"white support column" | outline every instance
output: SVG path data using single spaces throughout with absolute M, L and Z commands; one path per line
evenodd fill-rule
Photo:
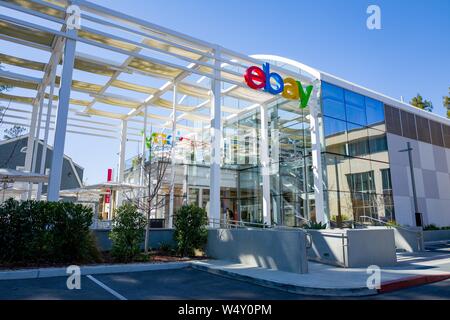
M 128 121 L 124 120 L 123 119 L 121 126 L 121 131 L 120 148 L 119 153 L 118 182 L 121 183 L 124 181 L 125 161 L 126 146 L 127 138 L 127 133 Z
M 221 66 L 219 58 L 220 58 L 220 50 L 218 46 L 214 53 L 216 59 L 214 66 L 214 79 L 212 79 L 211 98 L 211 122 L 210 133 L 211 137 L 210 152 L 211 156 L 210 165 L 210 202 L 208 211 L 209 213 L 209 218 L 214 220 L 216 223 L 220 221 L 221 211 L 220 190 L 221 174 L 220 170 L 221 154 L 221 82 L 220 80 L 221 74 L 220 70 Z
M 119 155 L 118 176 L 118 180 L 119 184 L 124 182 L 125 162 L 126 148 L 127 137 L 127 133 L 128 121 L 124 120 L 122 120 L 121 129 L 121 135 L 120 146 Z M 116 207 L 118 207 L 122 204 L 123 196 L 120 190 L 117 190 L 116 195 Z
M 27 149 L 26 153 L 25 160 L 24 170 L 30 172 L 31 172 L 32 167 L 32 163 L 34 144 L 36 129 L 39 107 L 40 99 L 37 103 L 33 104 L 33 108 L 30 123 L 29 133 L 27 143 Z
M 311 108 L 310 121 L 311 138 L 312 152 L 312 166 L 314 181 L 315 207 L 316 217 L 316 221 L 324 223 L 328 225 L 329 220 L 325 212 L 324 202 L 323 183 L 322 163 L 321 158 L 321 148 L 320 125 L 320 121 L 317 108 Z
M 146 140 L 147 136 L 146 137 L 147 130 L 148 112 L 148 108 L 146 105 L 144 108 L 144 124 L 142 140 L 142 160 L 140 168 L 140 178 L 139 183 L 142 187 L 144 185 L 145 165 L 146 144 Z
M 32 146 L 30 150 L 31 159 L 27 159 L 28 153 L 28 146 L 27 148 L 26 161 L 25 159 L 26 166 L 25 170 L 31 172 L 35 172 L 36 160 L 39 143 L 40 127 L 42 116 L 45 89 L 42 89 L 42 92 L 39 98 L 38 106 L 35 107 L 38 114 L 34 122 L 35 126 L 32 133 L 30 126 L 30 131 L 29 142 L 32 135 Z M 28 187 L 27 200 L 31 200 L 32 196 L 32 192 L 33 184 L 28 182 Z M 28 167 L 27 160 L 31 160 L 31 167 Z
M 63 72 L 62 70 L 61 83 L 59 93 L 59 99 L 56 122 L 54 145 L 48 188 L 48 201 L 59 201 L 59 193 L 61 184 L 61 180 L 66 133 L 71 90 L 74 62 L 76 46 L 76 41 L 70 38 L 66 38 L 64 53 Z M 74 38 L 77 34 L 76 30 L 67 30 L 67 33 Z
M 59 59 L 59 55 L 55 55 L 55 59 L 53 62 L 53 66 L 51 74 L 50 90 L 49 92 L 46 117 L 44 133 L 43 147 L 41 156 L 40 169 L 40 174 L 45 174 L 46 161 L 47 153 L 47 149 L 51 117 L 53 104 L 53 99 L 55 86 L 55 82 L 58 62 L 57 59 Z M 41 198 L 42 192 L 42 188 L 43 184 L 39 182 L 36 199 L 39 201 Z
M 263 213 L 263 222 L 268 226 L 272 224 L 271 213 L 270 183 L 270 165 L 269 154 L 268 131 L 268 116 L 269 118 L 267 105 L 260 105 L 261 124 L 260 133 L 260 160 L 262 177 Z
M 171 142 L 172 140 L 171 153 L 171 174 L 170 195 L 169 210 L 168 229 L 173 227 L 174 204 L 174 200 L 175 178 L 175 172 L 176 168 L 175 163 L 175 158 L 176 152 L 175 154 L 176 136 L 176 122 L 177 116 L 176 112 L 177 102 L 177 87 L 174 83 L 173 90 L 173 99 L 172 122 L 172 137 Z

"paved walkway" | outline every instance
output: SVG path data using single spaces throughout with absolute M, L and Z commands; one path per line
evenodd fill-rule
M 198 269 L 221 275 L 287 291 L 304 294 L 350 296 L 360 296 L 378 294 L 377 290 L 369 290 L 366 283 L 369 276 L 365 268 L 342 268 L 311 262 L 309 264 L 309 274 L 298 274 L 255 267 L 227 261 L 209 260 L 207 261 L 197 261 L 192 263 L 192 267 Z M 409 281 L 413 279 L 417 280 L 426 276 L 431 276 L 450 275 L 450 247 L 442 249 L 413 254 L 407 253 L 398 254 L 398 264 L 393 267 L 386 267 L 381 269 L 381 279 L 382 285 Z M 428 282 L 430 277 L 426 277 Z

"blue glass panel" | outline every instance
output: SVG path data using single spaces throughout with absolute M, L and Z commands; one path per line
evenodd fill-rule
M 355 105 L 346 103 L 346 107 L 347 121 L 350 122 L 362 125 L 366 125 L 367 123 L 366 118 L 366 114 L 364 105 Z
M 322 104 L 323 115 L 328 116 L 343 120 L 347 119 L 346 118 L 345 113 L 345 106 L 343 102 L 341 102 L 331 99 L 323 99 Z
M 327 117 L 323 117 L 324 123 L 324 131 L 325 137 L 331 136 L 336 134 L 343 133 L 346 131 L 346 123 L 343 121 Z
M 345 90 L 345 103 L 347 104 L 351 104 L 359 106 L 364 106 L 365 102 L 364 101 L 364 96 L 351 91 Z
M 379 101 L 367 97 L 365 98 L 366 110 L 367 118 L 367 122 L 369 126 L 383 122 L 385 120 L 383 103 Z
M 322 98 L 325 99 L 329 98 L 334 99 L 340 101 L 344 101 L 344 90 L 341 88 L 325 82 L 322 82 Z

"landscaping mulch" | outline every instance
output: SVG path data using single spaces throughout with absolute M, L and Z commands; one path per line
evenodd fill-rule
M 101 260 L 97 262 L 76 262 L 76 261 L 68 263 L 34 262 L 0 263 L 0 270 L 30 269 L 41 268 L 49 268 L 66 267 L 70 265 L 91 266 L 107 264 L 123 264 L 123 262 L 118 262 L 111 256 L 109 252 L 101 252 Z M 140 263 L 160 263 L 181 262 L 193 260 L 203 260 L 208 258 L 203 256 L 189 257 L 184 257 L 172 255 L 163 252 L 153 251 L 147 255 L 143 254 L 136 259 L 127 263 L 133 264 Z

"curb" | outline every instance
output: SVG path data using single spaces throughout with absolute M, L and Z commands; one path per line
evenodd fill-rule
M 415 276 L 398 280 L 389 281 L 381 284 L 381 288 L 378 289 L 378 293 L 386 293 L 417 286 L 438 282 L 450 279 L 450 274 L 443 274 L 439 275 L 431 275 Z
M 317 296 L 340 297 L 358 297 L 369 296 L 378 294 L 377 289 L 368 289 L 367 287 L 353 288 L 343 288 L 339 289 L 335 288 L 326 288 L 308 287 L 282 283 L 274 281 L 255 278 L 250 276 L 239 274 L 238 273 L 221 269 L 198 264 L 196 263 L 191 263 L 191 267 L 197 270 L 232 279 L 246 282 L 262 286 L 287 292 L 296 294 Z
M 168 263 L 146 263 L 130 264 L 108 265 L 86 266 L 80 266 L 81 274 L 84 275 L 103 274 L 124 273 L 163 270 L 180 269 L 189 267 L 192 263 L 188 262 L 170 262 Z M 13 270 L 7 271 L 0 271 L 0 280 L 19 280 L 43 278 L 67 276 L 66 269 L 65 267 L 59 267 L 57 268 L 45 268 Z

